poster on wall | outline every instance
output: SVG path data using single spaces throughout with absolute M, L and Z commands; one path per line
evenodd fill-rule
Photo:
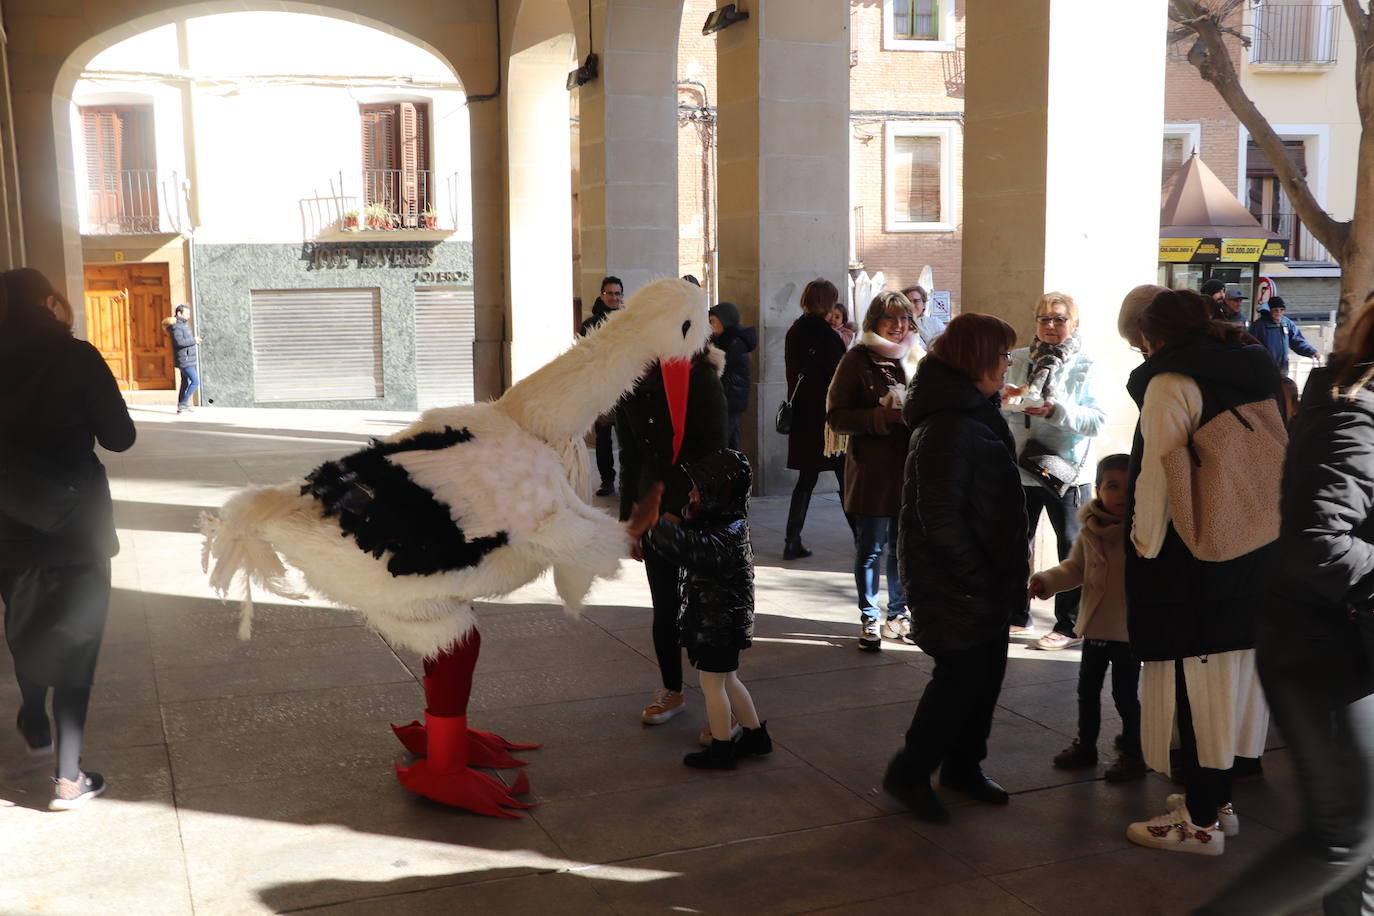
M 952 303 L 952 297 L 950 291 L 935 290 L 931 292 L 929 306 L 930 314 L 946 322 L 951 319 Z

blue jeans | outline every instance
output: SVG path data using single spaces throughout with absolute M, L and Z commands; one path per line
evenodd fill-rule
M 886 566 L 888 599 L 887 614 L 889 618 L 907 613 L 906 601 L 898 570 L 896 550 L 898 520 L 894 518 L 856 515 L 856 548 L 855 577 L 861 623 L 879 619 L 878 595 L 880 575 L 880 562 L 885 546 L 887 549 L 887 562 Z
M 200 382 L 197 369 L 193 366 L 179 368 L 180 374 L 180 383 L 178 401 L 178 407 L 184 407 L 189 406 L 192 395 L 198 389 Z

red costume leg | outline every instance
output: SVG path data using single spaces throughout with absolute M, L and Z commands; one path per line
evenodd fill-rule
M 441 715 L 465 715 L 481 641 L 479 632 L 474 628 L 461 643 L 443 650 L 433 659 L 425 659 L 423 682 L 428 710 Z M 512 757 L 507 751 L 536 749 L 540 745 L 515 743 L 489 731 L 468 728 L 471 765 L 500 769 L 523 766 L 528 762 Z M 408 725 L 391 727 L 409 753 L 422 757 L 427 753 L 425 729 L 417 720 Z
M 394 730 L 404 743 L 418 732 L 426 755 L 410 767 L 396 767 L 398 780 L 412 791 L 439 802 L 490 816 L 515 817 L 520 815 L 504 809 L 533 807 L 511 797 L 528 790 L 528 782 L 523 773 L 509 789 L 493 778 L 470 768 L 468 764 L 485 765 L 474 752 L 479 747 L 467 725 L 466 709 L 476 662 L 480 649 L 480 638 L 474 628 L 462 642 L 439 653 L 432 662 L 426 661 L 425 687 L 428 705 L 423 730 L 417 723 Z

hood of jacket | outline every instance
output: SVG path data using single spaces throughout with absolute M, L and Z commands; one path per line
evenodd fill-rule
M 592 307 L 591 314 L 592 318 L 598 322 L 602 321 L 615 310 L 608 307 L 599 296 L 595 301 Z
M 942 410 L 975 410 L 998 406 L 995 397 L 986 397 L 979 392 L 971 379 L 948 364 L 928 354 L 918 365 L 914 380 L 909 387 L 904 413 L 908 425 L 914 428 L 931 415 Z
M 723 449 L 679 467 L 700 495 L 701 515 L 718 518 L 738 518 L 747 516 L 747 505 L 752 482 L 752 472 L 747 458 L 740 452 L 728 449 Z
M 739 325 L 741 318 L 741 314 L 737 305 L 723 300 L 709 310 L 709 315 L 716 318 L 721 324 L 725 332 Z
M 1142 404 L 1150 381 L 1156 375 L 1168 372 L 1180 373 L 1202 383 L 1211 383 L 1252 395 L 1254 400 L 1275 396 L 1278 383 L 1277 370 L 1268 349 L 1260 345 L 1223 341 L 1204 333 L 1184 334 L 1168 343 L 1133 371 L 1128 378 L 1127 389 L 1138 406 Z
M 722 351 L 727 351 L 732 341 L 737 340 L 743 345 L 745 352 L 751 352 L 756 349 L 758 340 L 757 329 L 753 327 L 744 327 L 736 325 L 732 327 L 727 326 L 721 335 L 712 335 L 711 342 Z
M 1095 497 L 1082 505 L 1078 510 L 1077 517 L 1081 525 L 1086 528 L 1092 529 L 1095 533 L 1104 534 L 1113 527 L 1122 525 L 1124 521 L 1124 516 L 1114 514 L 1108 511 L 1099 498 Z

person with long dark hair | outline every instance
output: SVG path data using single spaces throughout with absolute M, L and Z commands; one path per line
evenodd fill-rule
M 818 277 L 804 288 L 800 301 L 802 312 L 786 333 L 784 354 L 787 389 L 792 405 L 792 425 L 788 437 L 787 467 L 799 472 L 792 494 L 785 531 L 783 560 L 808 558 L 813 552 L 805 547 L 801 538 L 813 491 L 822 472 L 833 472 L 842 493 L 844 454 L 827 455 L 825 447 L 826 396 L 835 370 L 845 353 L 845 343 L 828 322 L 828 316 L 840 298 L 835 284 Z
M 1127 389 L 1142 411 L 1131 454 L 1131 498 L 1127 513 L 1126 586 L 1129 640 L 1132 654 L 1143 662 L 1141 693 L 1141 742 L 1147 764 L 1159 772 L 1170 773 L 1170 743 L 1176 732 L 1180 744 L 1185 793 L 1166 798 L 1164 815 L 1128 825 L 1127 836 L 1133 843 L 1171 851 L 1218 855 L 1237 826 L 1231 795 L 1231 769 L 1237 756 L 1259 757 L 1267 734 L 1268 714 L 1255 672 L 1255 610 L 1267 598 L 1266 575 L 1272 544 L 1223 562 L 1207 562 L 1194 555 L 1173 525 L 1165 456 L 1188 445 L 1197 430 L 1220 413 L 1277 397 L 1278 375 L 1266 349 L 1242 338 L 1241 327 L 1212 318 L 1210 301 L 1194 291 L 1142 287 L 1127 295 L 1120 321 L 1120 332 L 1147 357 L 1130 375 Z
M 889 763 L 882 787 L 924 820 L 943 824 L 950 814 L 929 783 L 938 768 L 941 784 L 990 804 L 1007 804 L 1009 794 L 981 770 L 1006 666 L 1009 619 L 1026 606 L 1029 566 L 1026 513 L 1011 434 L 999 408 L 999 396 L 1016 337 L 1013 327 L 993 316 L 967 312 L 955 318 L 920 363 L 903 408 L 904 424 L 912 430 L 905 470 L 898 549 L 901 579 L 911 600 L 911 639 L 934 659 L 934 669 L 906 733 L 904 746 Z
M 0 597 L 5 603 L 5 632 L 22 698 L 16 724 L 31 753 L 51 753 L 55 721 L 57 760 L 51 809 L 75 808 L 106 790 L 101 774 L 81 770 L 82 737 L 111 591 L 110 558 L 119 551 L 106 472 L 93 450 L 96 443 L 114 452 L 131 448 L 137 435 L 113 376 L 98 351 L 87 342 L 74 339 L 69 326 L 57 316 L 63 301 L 40 272 L 24 267 L 3 274 L 4 304 L 0 306 L 0 462 L 9 472 L 0 488 Z M 27 495 L 4 490 L 18 478 L 31 481 Z M 64 507 L 31 505 L 34 494 Z M 48 691 L 52 692 L 52 721 L 46 710 Z M 48 517 L 39 528 L 35 515 Z
M 1303 814 L 1301 829 L 1273 847 L 1197 913 L 1260 916 L 1296 912 L 1322 896 L 1326 916 L 1349 916 L 1370 910 L 1361 903 L 1374 898 L 1374 643 L 1374 309 L 1367 304 L 1329 367 L 1312 372 L 1299 412 L 1292 425 L 1282 481 L 1281 522 L 1268 599 L 1261 605 L 1257 652 L 1260 677 L 1273 715 L 1287 741 L 1296 767 Z

